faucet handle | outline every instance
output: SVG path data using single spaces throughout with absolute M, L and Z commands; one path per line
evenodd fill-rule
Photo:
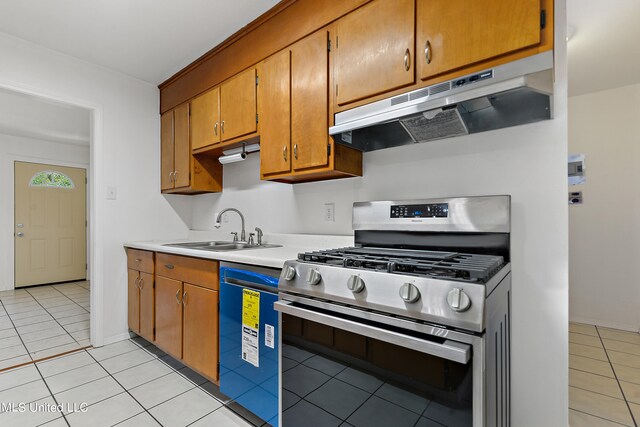
M 236 232 L 232 232 L 229 234 L 232 234 L 234 236 L 233 241 L 236 242 L 238 241 L 238 233 Z
M 256 226 L 255 230 L 257 233 L 257 245 L 262 245 L 263 232 L 261 228 L 257 227 Z
M 248 242 L 249 245 L 255 245 L 254 239 L 255 233 L 249 233 L 249 237 Z

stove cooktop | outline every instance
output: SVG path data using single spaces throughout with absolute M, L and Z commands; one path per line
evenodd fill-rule
M 298 257 L 299 261 L 338 266 L 354 269 L 372 270 L 405 275 L 472 282 L 485 283 L 498 272 L 505 263 L 503 256 L 461 253 L 457 252 L 381 248 L 363 247 L 349 247 L 344 248 L 302 253 Z

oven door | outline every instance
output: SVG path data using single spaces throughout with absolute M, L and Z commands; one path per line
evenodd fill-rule
M 483 426 L 482 338 L 403 319 L 309 298 L 281 294 L 281 298 L 273 307 L 281 313 L 280 401 L 281 427 L 316 426 L 394 427 L 435 426 Z

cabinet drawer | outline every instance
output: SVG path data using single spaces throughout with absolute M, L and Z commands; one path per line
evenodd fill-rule
M 154 253 L 152 252 L 133 249 L 127 249 L 128 263 L 128 268 L 130 269 L 148 273 L 153 275 L 154 271 Z
M 214 290 L 218 290 L 219 286 L 218 279 L 219 275 L 218 271 L 219 265 L 217 261 L 194 258 L 161 253 L 156 253 L 157 267 L 157 275 L 192 284 Z

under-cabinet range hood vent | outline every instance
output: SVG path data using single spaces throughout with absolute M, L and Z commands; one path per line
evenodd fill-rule
M 335 115 L 335 125 L 328 130 L 336 142 L 364 151 L 369 151 L 486 131 L 552 119 L 553 65 L 553 51 L 543 53 L 479 72 L 341 112 Z

